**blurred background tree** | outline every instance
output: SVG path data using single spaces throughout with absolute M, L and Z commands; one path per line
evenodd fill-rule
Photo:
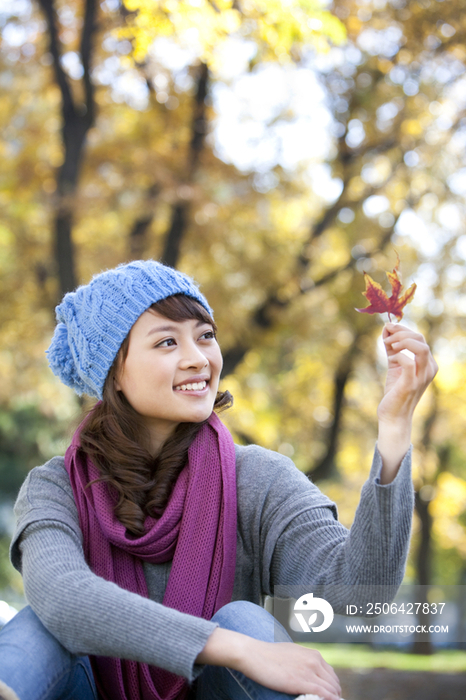
M 418 290 L 405 321 L 425 334 L 442 365 L 438 378 L 419 408 L 415 436 L 416 518 L 407 581 L 458 584 L 466 577 L 466 462 L 464 377 L 466 304 L 465 163 L 466 122 L 465 19 L 454 0 L 338 0 L 326 6 L 314 0 L 183 0 L 114 0 L 13 0 L 0 3 L 0 110 L 4 127 L 0 144 L 0 297 L 0 490 L 3 498 L 0 576 L 5 598 L 14 601 L 21 585 L 5 558 L 12 499 L 28 469 L 63 450 L 82 409 L 71 393 L 50 375 L 44 355 L 54 327 L 53 308 L 62 294 L 102 269 L 132 258 L 158 258 L 196 277 L 214 308 L 225 359 L 224 384 L 235 395 L 235 406 L 225 418 L 239 442 L 256 442 L 292 457 L 338 503 L 342 522 L 350 526 L 368 468 L 376 434 L 376 407 L 382 393 L 384 364 L 380 342 L 381 321 L 353 311 L 363 305 L 363 270 L 382 284 L 399 251 L 406 283 L 417 281 Z

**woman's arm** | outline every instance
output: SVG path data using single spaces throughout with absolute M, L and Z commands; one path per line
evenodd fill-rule
M 218 623 L 188 615 L 126 590 L 94 574 L 85 562 L 77 513 L 68 476 L 63 466 L 63 458 L 55 458 L 48 463 L 31 471 L 22 487 L 15 506 L 18 523 L 12 544 L 11 552 L 13 565 L 22 572 L 27 600 L 42 622 L 64 647 L 76 654 L 99 655 L 130 659 L 158 666 L 191 680 L 202 669 L 194 668 L 195 659 Z
M 326 663 L 319 652 L 290 643 L 270 643 L 254 639 L 238 632 L 217 628 L 210 636 L 205 647 L 195 660 L 199 663 L 223 666 L 240 671 L 249 678 L 271 689 L 292 695 L 315 694 L 326 700 L 340 700 L 341 690 L 337 676 L 331 666 Z
M 310 590 L 317 585 L 333 588 L 337 582 L 346 586 L 384 586 L 388 594 L 392 588 L 394 593 L 401 582 L 408 550 L 413 506 L 413 491 L 410 470 L 410 435 L 413 412 L 423 392 L 436 373 L 437 367 L 422 336 L 397 324 L 387 324 L 383 334 L 389 360 L 389 366 L 385 394 L 379 406 L 380 436 L 370 476 L 362 490 L 360 501 L 350 533 L 334 519 L 328 508 L 314 508 L 310 484 L 298 484 L 298 474 L 291 473 L 288 477 L 289 488 L 275 478 L 271 485 L 269 499 L 270 507 L 262 513 L 261 530 L 263 541 L 263 580 L 267 590 L 276 585 L 305 585 Z M 414 360 L 402 353 L 403 348 L 413 353 Z M 302 502 L 293 494 L 301 494 Z M 306 491 L 309 504 L 306 508 Z
M 183 613 L 128 591 L 95 575 L 86 564 L 78 537 L 68 527 L 57 521 L 41 521 L 27 526 L 21 540 L 22 568 L 26 595 L 29 603 L 47 629 L 71 652 L 80 655 L 96 655 L 128 659 L 160 667 L 191 680 L 196 674 L 195 659 L 216 627 L 216 623 Z
M 423 336 L 399 324 L 388 323 L 383 329 L 383 338 L 388 358 L 388 369 L 384 396 L 378 408 L 379 430 L 377 443 L 383 464 L 380 476 L 380 483 L 385 484 L 392 482 L 396 475 L 403 458 L 410 446 L 413 413 L 423 393 L 436 374 L 438 367 Z M 404 350 L 409 351 L 413 356 L 405 355 Z

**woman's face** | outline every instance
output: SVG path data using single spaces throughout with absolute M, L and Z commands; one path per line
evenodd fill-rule
M 157 453 L 164 442 L 181 422 L 201 422 L 211 415 L 218 388 L 223 361 L 212 325 L 196 319 L 191 319 L 179 322 L 171 320 L 151 309 L 141 315 L 130 331 L 128 354 L 115 379 L 115 388 L 123 393 L 130 404 L 143 418 L 150 432 L 153 454 Z

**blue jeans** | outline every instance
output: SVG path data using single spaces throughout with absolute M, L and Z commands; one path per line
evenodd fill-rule
M 89 659 L 71 654 L 49 633 L 29 606 L 19 612 L 0 632 L 0 680 L 14 691 L 21 700 L 98 700 Z
M 71 654 L 47 631 L 30 607 L 25 607 L 0 631 L 0 680 L 15 691 L 20 700 L 99 700 L 88 658 Z M 249 679 L 238 671 L 218 666 L 206 666 L 198 677 L 193 686 L 190 698 L 197 700 L 291 700 L 292 696 L 268 689 Z M 264 608 L 245 601 L 238 601 L 226 605 L 211 618 L 224 628 L 240 632 L 264 641 L 292 641 L 286 632 Z

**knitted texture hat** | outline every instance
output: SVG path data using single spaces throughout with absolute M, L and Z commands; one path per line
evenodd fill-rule
M 80 395 L 84 393 L 101 399 L 106 377 L 123 341 L 140 315 L 153 304 L 175 294 L 185 294 L 200 303 L 212 317 L 212 312 L 205 298 L 200 292 L 195 282 L 188 276 L 153 260 L 131 262 L 96 275 L 89 284 L 81 286 L 74 292 L 67 293 L 56 310 L 57 326 L 50 346 L 46 353 L 53 373 Z

